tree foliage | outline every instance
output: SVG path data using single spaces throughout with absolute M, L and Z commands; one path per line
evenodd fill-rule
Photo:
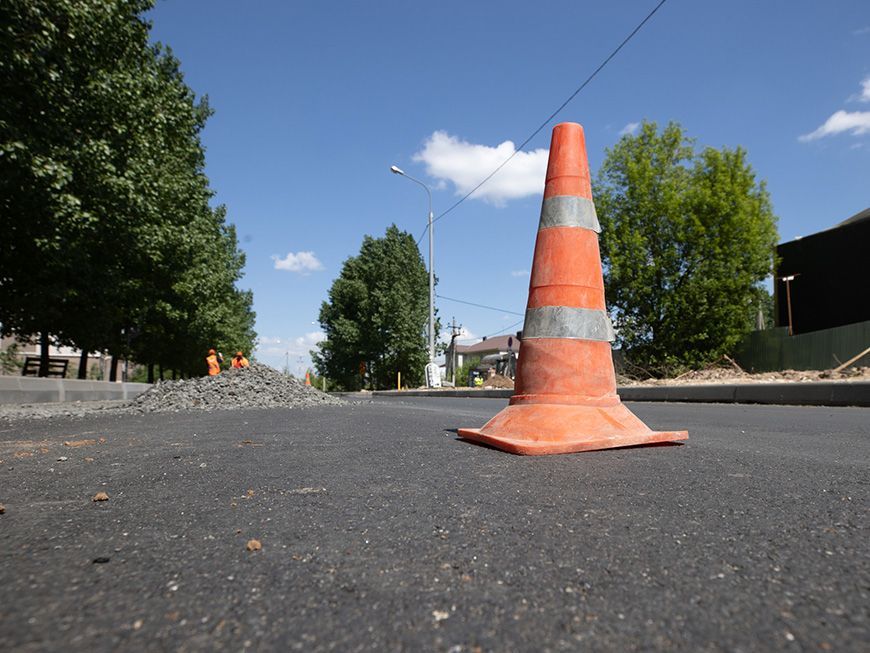
M 731 351 L 753 324 L 747 318 L 759 296 L 759 284 L 771 273 L 777 234 L 775 218 L 764 182 L 757 180 L 742 148 L 718 150 L 708 147 L 698 153 L 679 125 L 671 122 L 660 132 L 655 123 L 644 122 L 636 135 L 625 135 L 607 154 L 593 188 L 602 231 L 600 239 L 606 294 L 620 342 L 632 363 L 662 375 L 682 366 L 694 366 L 713 361 Z
M 360 389 L 364 380 L 360 372 L 360 363 L 365 365 L 365 376 L 374 388 L 394 387 L 398 371 L 402 374 L 403 384 L 416 385 L 423 381 L 424 365 L 428 362 L 427 343 L 428 305 L 428 274 L 422 258 L 412 235 L 391 225 L 383 238 L 365 237 L 359 255 L 346 260 L 341 272 L 330 288 L 327 301 L 322 304 L 319 320 L 326 336 L 312 356 L 317 372 L 346 389 Z
M 210 346 L 250 350 L 254 339 L 250 294 L 235 288 L 245 261 L 222 207 L 212 207 L 200 134 L 211 111 L 206 98 L 197 101 L 171 51 L 148 42 L 149 26 L 142 17 L 154 0 L 77 1 L 73 0 L 7 0 L 0 5 L 0 222 L 5 238 L 4 256 L 0 258 L 0 320 L 3 332 L 51 334 L 53 341 L 193 373 L 202 373 L 204 351 Z

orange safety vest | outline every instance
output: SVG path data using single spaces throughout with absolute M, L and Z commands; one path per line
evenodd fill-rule
M 208 375 L 213 376 L 220 374 L 220 365 L 217 358 L 216 354 L 210 354 L 206 359 L 208 367 Z
M 233 368 L 238 368 L 249 367 L 249 361 L 244 357 L 239 357 L 241 358 L 234 357 L 231 364 Z

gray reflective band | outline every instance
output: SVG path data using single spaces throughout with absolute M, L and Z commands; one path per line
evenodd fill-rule
M 577 196 L 553 196 L 543 200 L 539 229 L 550 227 L 570 226 L 588 228 L 599 234 L 601 230 L 594 204 L 591 200 Z
M 559 338 L 592 340 L 612 342 L 615 338 L 611 322 L 607 314 L 604 310 L 555 306 L 546 306 L 537 308 L 527 309 L 522 339 L 539 338 Z

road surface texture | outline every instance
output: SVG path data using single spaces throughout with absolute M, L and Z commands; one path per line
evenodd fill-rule
M 0 423 L 0 614 L 0 650 L 7 651 L 487 651 L 867 651 L 870 647 L 870 534 L 868 528 L 870 409 L 680 404 L 632 404 L 631 408 L 653 429 L 689 429 L 688 443 L 544 457 L 520 457 L 460 441 L 452 429 L 479 426 L 507 403 L 502 400 L 408 398 L 337 407 L 97 417 Z M 256 538 L 263 548 L 249 552 L 245 545 Z M 109 500 L 91 501 L 99 491 Z

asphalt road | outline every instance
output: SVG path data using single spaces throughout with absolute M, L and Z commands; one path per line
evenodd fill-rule
M 0 651 L 214 650 L 389 651 L 867 651 L 870 646 L 870 538 L 867 527 L 870 468 L 870 409 L 678 404 L 630 404 L 652 429 L 689 429 L 689 443 L 544 457 L 520 457 L 460 441 L 451 429 L 480 425 L 507 402 L 500 400 L 387 399 L 355 406 L 0 423 L 0 577 Z M 262 542 L 262 551 L 246 551 L 250 538 Z M 100 490 L 110 495 L 105 503 L 90 500 Z M 94 440 L 76 448 L 63 445 L 75 440 Z

